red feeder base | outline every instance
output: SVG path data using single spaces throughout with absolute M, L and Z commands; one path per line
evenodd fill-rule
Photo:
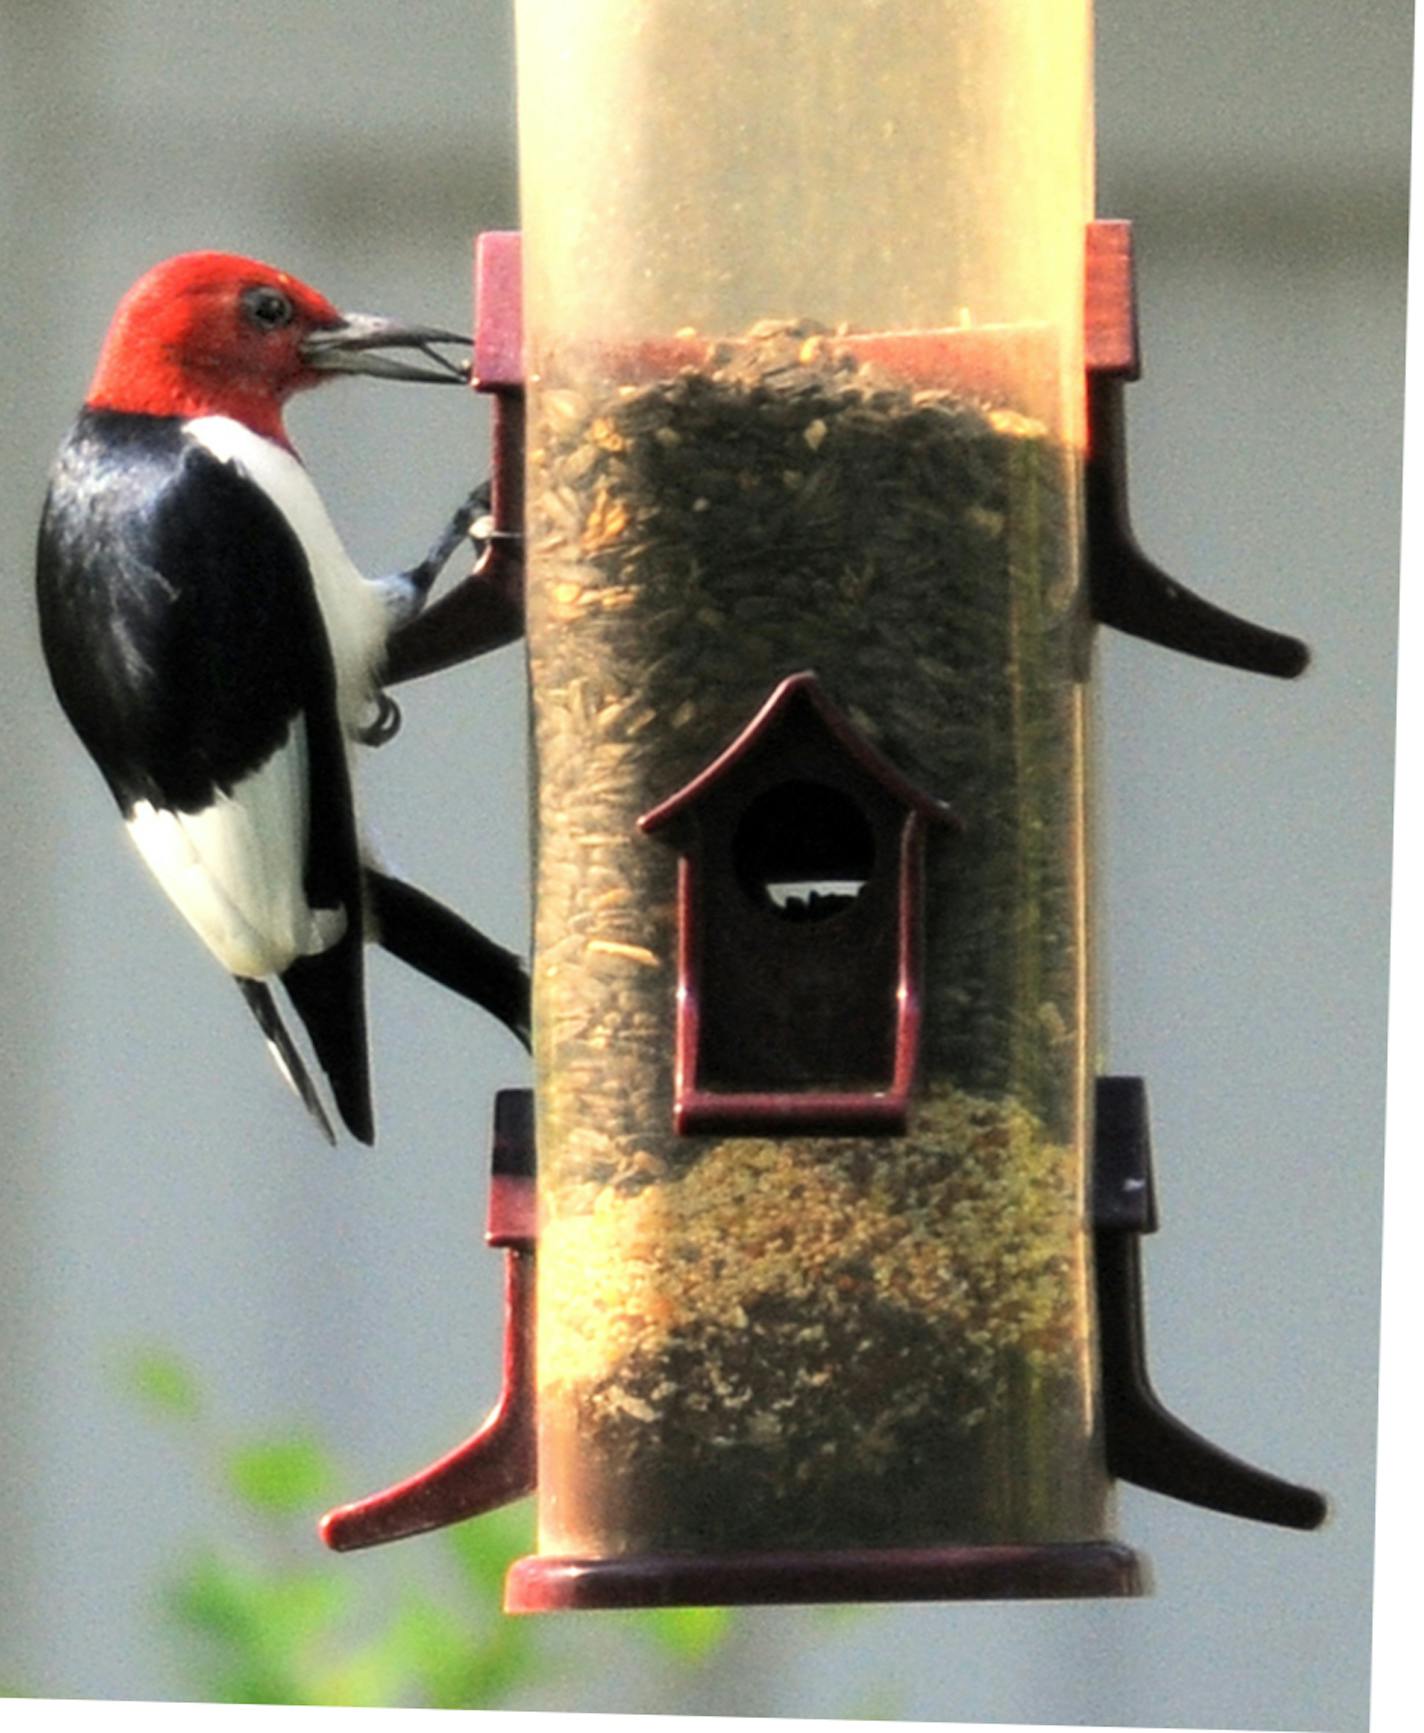
M 516 1562 L 505 1581 L 505 1612 L 519 1613 L 715 1605 L 1134 1597 L 1151 1591 L 1147 1563 L 1125 1544 L 1100 1542 L 815 1552 L 733 1553 L 707 1556 L 672 1554 L 600 1559 L 532 1555 Z

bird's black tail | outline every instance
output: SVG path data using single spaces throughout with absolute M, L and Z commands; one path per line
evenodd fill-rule
M 327 1140 L 334 1145 L 337 1139 L 327 1113 L 303 1060 L 283 1022 L 269 988 L 262 981 L 241 977 L 234 977 L 237 986 L 257 1021 L 277 1067 L 297 1095 Z
M 372 1104 L 363 971 L 363 937 L 358 922 L 353 921 L 341 940 L 327 950 L 298 959 L 279 978 L 307 1030 L 319 1062 L 330 1083 L 340 1116 L 353 1136 L 367 1145 L 374 1143 L 374 1117 Z
M 426 893 L 368 867 L 364 880 L 371 939 L 417 971 L 490 1012 L 527 1048 L 530 1044 L 530 983 L 522 961 Z M 363 975 L 362 936 L 354 927 L 334 947 L 292 963 L 280 979 L 311 1040 L 317 1058 L 330 1083 L 341 1118 L 352 1135 L 368 1145 L 374 1141 Z M 279 1068 L 329 1141 L 336 1142 L 329 1117 L 266 983 L 239 978 L 237 983 L 260 1026 Z

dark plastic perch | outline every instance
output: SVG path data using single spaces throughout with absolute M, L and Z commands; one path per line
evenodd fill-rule
M 1294 678 L 1310 663 L 1308 647 L 1292 636 L 1245 621 L 1199 596 L 1166 574 L 1141 551 L 1130 522 L 1122 384 L 1140 372 L 1130 223 L 1099 220 L 1087 230 L 1085 316 L 1090 452 L 1086 476 L 1088 560 L 1092 615 L 1099 623 L 1203 659 L 1280 678 Z M 475 570 L 394 636 L 387 656 L 386 684 L 393 685 L 444 669 L 515 641 L 523 633 L 523 460 L 524 418 L 520 235 L 516 232 L 491 232 L 478 237 L 476 260 L 476 328 L 471 384 L 493 397 L 493 534 Z
M 534 1346 L 535 1216 L 532 1093 L 527 1090 L 502 1090 L 496 1097 L 491 1182 L 486 1243 L 506 1252 L 504 1366 L 501 1396 L 485 1422 L 471 1437 L 428 1468 L 385 1491 L 330 1511 L 318 1526 L 323 1541 L 335 1551 L 355 1550 L 435 1530 L 500 1507 L 534 1491 L 536 1472 Z
M 445 669 L 516 641 L 524 630 L 523 473 L 525 420 L 519 234 L 495 232 L 478 236 L 475 273 L 476 321 L 471 378 L 472 387 L 492 397 L 491 452 L 491 531 L 485 551 L 472 573 L 395 634 L 388 648 L 384 684 L 393 685 Z
M 1089 456 L 1085 479 L 1089 585 L 1092 616 L 1101 624 L 1205 660 L 1281 678 L 1296 678 L 1309 664 L 1309 649 L 1297 638 L 1248 622 L 1203 599 L 1161 571 L 1141 550 L 1130 523 L 1123 388 L 1140 370 L 1130 223 L 1097 220 L 1088 229 L 1085 310 L 1085 340 L 1088 375 Z
M 1098 1078 L 1095 1154 L 1095 1237 L 1105 1442 L 1108 1469 L 1115 1477 L 1174 1498 L 1247 1519 L 1307 1530 L 1320 1526 L 1329 1511 L 1322 1494 L 1257 1469 L 1210 1443 L 1171 1414 L 1158 1398 L 1148 1373 L 1139 1238 L 1157 1229 L 1146 1090 L 1140 1077 Z
M 1140 549 L 1130 524 L 1122 380 L 1113 377 L 1089 376 L 1090 454 L 1085 480 L 1090 594 L 1093 616 L 1101 624 L 1208 661 L 1281 678 L 1296 678 L 1309 664 L 1308 646 L 1294 637 L 1251 623 L 1203 599 L 1161 571 Z

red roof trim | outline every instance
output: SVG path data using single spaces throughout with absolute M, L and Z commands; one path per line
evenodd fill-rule
M 736 771 L 752 749 L 795 703 L 809 703 L 825 728 L 862 770 L 908 809 L 934 821 L 962 830 L 962 823 L 946 803 L 925 793 L 869 743 L 826 695 L 814 671 L 802 671 L 783 679 L 751 720 L 722 752 L 680 789 L 637 819 L 639 829 L 651 835 L 700 801 L 719 782 Z

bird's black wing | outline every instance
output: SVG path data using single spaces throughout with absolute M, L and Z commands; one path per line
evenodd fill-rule
M 337 711 L 335 671 L 306 555 L 292 527 L 256 482 L 193 442 L 176 419 L 86 410 L 56 461 L 40 532 L 37 583 L 42 641 L 59 701 L 109 784 L 149 865 L 208 946 L 241 979 L 279 972 L 331 1082 L 341 1115 L 355 1136 L 371 1141 L 372 1121 L 364 1005 L 361 871 L 346 752 Z

